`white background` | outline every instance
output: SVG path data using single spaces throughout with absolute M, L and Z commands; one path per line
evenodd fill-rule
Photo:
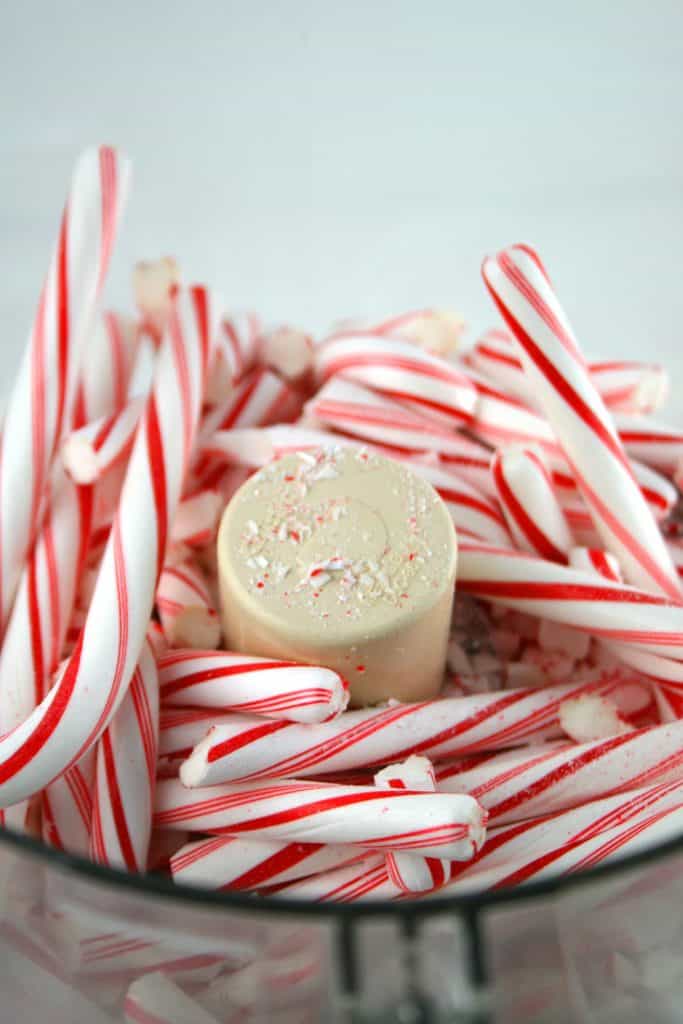
M 88 3 L 54 0 L 12 4 L 0 30 L 0 309 L 4 366 L 14 365 L 23 345 L 47 261 L 72 162 L 84 143 L 119 142 L 135 160 L 135 182 L 109 299 L 129 305 L 128 276 L 132 260 L 173 252 L 189 278 L 208 278 L 230 302 L 321 330 L 335 317 L 360 313 L 391 313 L 417 305 L 436 304 L 460 307 L 476 331 L 494 318 L 478 274 L 486 250 L 523 238 L 539 246 L 587 352 L 680 359 L 677 380 L 683 385 L 680 329 L 683 319 L 683 117 L 683 6 L 680 2 L 589 0 L 578 2 L 366 2 L 215 0 Z

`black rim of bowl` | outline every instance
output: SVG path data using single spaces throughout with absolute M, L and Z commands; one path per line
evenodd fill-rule
M 198 908 L 261 914 L 290 915 L 336 919 L 353 917 L 390 916 L 416 918 L 455 913 L 470 917 L 483 910 L 510 903 L 534 900 L 622 874 L 654 862 L 683 849 L 683 835 L 606 864 L 600 864 L 590 869 L 531 882 L 515 887 L 476 891 L 459 895 L 433 896 L 426 900 L 387 901 L 371 899 L 354 903 L 320 903 L 269 896 L 257 896 L 246 892 L 220 891 L 202 887 L 175 884 L 168 876 L 159 873 L 137 874 L 97 864 L 82 857 L 49 847 L 41 841 L 3 827 L 0 831 L 0 843 L 12 848 L 17 854 L 29 853 L 57 869 L 80 876 L 86 881 L 102 883 L 151 897 L 192 904 Z

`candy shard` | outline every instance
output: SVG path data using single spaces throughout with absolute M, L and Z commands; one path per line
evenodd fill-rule
M 562 702 L 560 706 L 559 717 L 561 727 L 574 742 L 581 743 L 633 731 L 633 727 L 622 719 L 615 704 L 605 697 L 590 695 Z

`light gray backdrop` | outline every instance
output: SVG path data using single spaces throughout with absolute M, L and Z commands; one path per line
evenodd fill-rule
M 683 6 L 678 2 L 498 2 L 261 2 L 254 0 L 88 3 L 62 0 L 11 4 L 0 31 L 0 300 L 2 359 L 13 366 L 25 340 L 73 159 L 84 142 L 115 141 L 127 149 L 135 161 L 135 183 L 110 293 L 113 302 L 128 302 L 127 279 L 131 260 L 168 252 L 177 255 L 188 277 L 205 277 L 221 286 L 229 301 L 322 330 L 335 316 L 387 312 L 430 303 L 459 306 L 477 330 L 493 319 L 478 273 L 486 250 L 521 238 L 539 245 L 588 352 L 678 358 L 681 385 L 683 154 Z

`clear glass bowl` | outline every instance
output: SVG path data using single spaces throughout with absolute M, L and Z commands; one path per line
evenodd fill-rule
M 109 1020 L 156 1024 L 210 1024 L 211 1020 L 236 1024 L 366 1024 L 553 1024 L 680 1021 L 683 984 L 683 839 L 615 865 L 526 887 L 423 902 L 325 906 L 176 887 L 161 875 L 133 876 L 50 850 L 27 837 L 0 832 L 0 1021 L 21 1024 L 97 1024 Z

